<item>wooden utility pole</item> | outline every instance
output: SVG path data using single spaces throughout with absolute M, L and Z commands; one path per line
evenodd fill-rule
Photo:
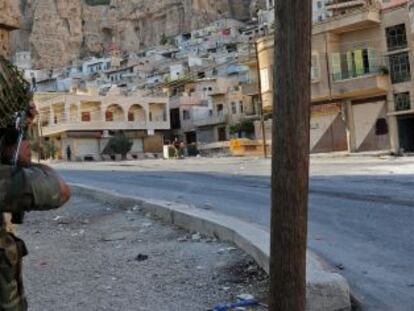
M 307 237 L 307 218 L 309 171 L 310 99 L 311 33 L 312 23 L 311 19 L 312 5 L 311 0 L 276 0 L 275 9 L 276 25 L 275 32 L 273 124 L 272 165 L 272 204 L 270 276 L 271 280 L 270 297 L 270 311 L 304 311 L 306 306 L 306 259 Z

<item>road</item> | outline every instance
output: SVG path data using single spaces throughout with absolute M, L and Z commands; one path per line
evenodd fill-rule
M 309 247 L 323 257 L 348 279 L 353 292 L 367 310 L 412 311 L 414 307 L 414 247 L 412 241 L 414 234 L 414 161 L 409 158 L 394 159 L 390 158 L 317 158 L 312 161 L 311 170 L 309 224 Z M 270 162 L 258 159 L 225 159 L 197 159 L 178 161 L 153 160 L 137 162 L 78 164 L 60 164 L 56 166 L 69 181 L 102 187 L 123 193 L 210 208 L 220 213 L 231 215 L 269 228 L 270 214 L 270 183 L 269 178 Z

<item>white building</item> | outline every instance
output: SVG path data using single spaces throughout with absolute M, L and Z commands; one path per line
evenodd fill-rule
M 32 65 L 31 52 L 29 51 L 19 51 L 21 52 L 16 52 L 15 57 L 15 64 L 17 67 L 18 68 L 22 70 L 28 70 L 32 69 Z
M 82 67 L 82 71 L 83 75 L 89 75 L 103 72 L 110 69 L 111 65 L 111 58 L 93 58 L 83 62 Z

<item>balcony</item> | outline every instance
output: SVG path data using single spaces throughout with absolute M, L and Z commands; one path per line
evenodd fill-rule
M 372 73 L 362 76 L 341 80 L 334 81 L 332 85 L 332 93 L 333 97 L 338 98 L 352 98 L 373 96 L 386 94 L 390 87 L 390 84 L 388 75 L 382 75 L 378 73 Z
M 314 25 L 313 30 L 313 35 L 329 32 L 339 34 L 379 26 L 381 22 L 380 17 L 380 11 L 379 7 L 375 6 L 368 6 L 362 8 L 353 10 L 343 15 L 334 16 L 329 18 L 325 21 Z
M 254 82 L 250 83 L 242 85 L 242 91 L 243 95 L 250 96 L 258 95 L 259 93 L 258 83 L 257 82 Z
M 133 122 L 122 121 L 118 122 L 96 121 L 92 121 L 90 122 L 65 122 L 51 125 L 47 125 L 42 128 L 42 135 L 45 136 L 56 135 L 64 132 L 71 131 L 93 131 L 116 130 L 166 130 L 170 129 L 170 123 L 167 121 L 155 121 L 151 122 L 147 121 Z
M 204 119 L 199 119 L 193 120 L 193 124 L 197 127 L 201 127 L 212 126 L 222 124 L 227 122 L 227 114 L 221 113 L 220 114 L 216 114 L 208 117 Z
M 360 7 L 366 5 L 367 1 L 365 0 L 330 0 L 326 5 L 326 10 L 330 11 L 339 10 L 349 9 L 351 8 Z

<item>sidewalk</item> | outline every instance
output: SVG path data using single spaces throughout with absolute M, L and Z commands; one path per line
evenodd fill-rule
M 342 152 L 318 153 L 310 155 L 311 159 L 326 158 L 340 158 L 351 157 L 355 158 L 362 157 L 371 157 L 375 158 L 391 156 L 391 151 L 377 151 L 359 152 L 351 153 L 347 151 Z
M 127 209 L 122 209 L 115 205 L 104 204 L 82 197 L 76 196 L 63 208 L 52 212 L 28 213 L 26 225 L 19 227 L 19 234 L 26 242 L 30 253 L 25 260 L 25 274 L 27 294 L 31 311 L 55 310 L 64 311 L 124 310 L 131 311 L 143 310 L 172 311 L 204 311 L 220 303 L 234 302 L 238 294 L 251 294 L 262 301 L 266 299 L 268 286 L 267 277 L 251 258 L 230 244 L 221 242 L 196 234 L 192 234 L 174 227 L 163 225 L 147 217 L 132 205 Z M 264 310 L 258 307 L 250 310 Z

